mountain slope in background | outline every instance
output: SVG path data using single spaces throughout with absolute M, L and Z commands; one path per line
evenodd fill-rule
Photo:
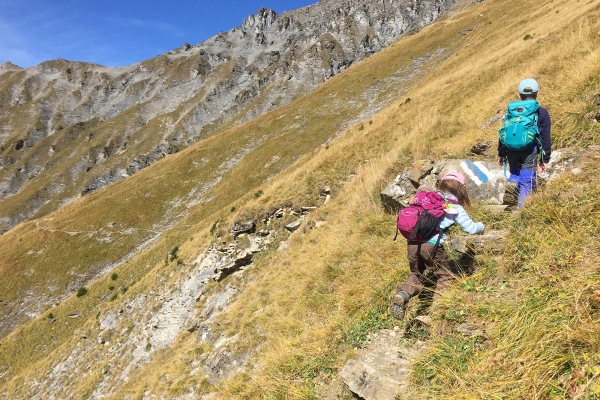
M 273 10 L 263 9 L 246 19 L 241 26 L 220 34 L 195 46 L 184 44 L 181 48 L 131 66 L 116 68 L 108 68 L 88 63 L 54 60 L 23 70 L 6 62 L 0 70 L 0 233 L 33 216 L 45 215 L 76 197 L 90 193 L 106 185 L 125 178 L 169 154 L 173 154 L 210 135 L 274 110 L 311 91 L 324 81 L 390 44 L 406 31 L 415 31 L 432 22 L 452 4 L 455 0 L 403 1 L 328 0 L 297 10 L 277 15 Z

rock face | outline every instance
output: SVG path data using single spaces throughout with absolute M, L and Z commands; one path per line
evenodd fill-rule
M 75 371 L 85 370 L 86 357 L 107 364 L 100 382 L 90 394 L 89 398 L 103 398 L 109 396 L 115 388 L 131 377 L 133 369 L 128 367 L 113 374 L 110 367 L 128 358 L 130 366 L 141 366 L 151 361 L 159 350 L 169 348 L 184 331 L 194 332 L 199 344 L 211 344 L 211 351 L 194 360 L 194 364 L 206 377 L 212 385 L 244 367 L 248 353 L 235 354 L 231 349 L 235 347 L 236 337 L 228 337 L 223 333 L 214 333 L 213 320 L 230 307 L 239 289 L 226 284 L 206 299 L 205 290 L 212 280 L 222 280 L 231 273 L 244 274 L 243 268 L 251 266 L 252 254 L 246 244 L 234 241 L 226 248 L 213 245 L 203 251 L 180 278 L 175 282 L 167 283 L 164 278 L 157 278 L 157 284 L 145 292 L 134 297 L 118 312 L 111 311 L 98 315 L 99 333 L 96 340 L 87 342 L 85 346 L 75 346 L 70 353 L 56 359 L 48 371 L 47 380 L 32 383 L 28 398 L 39 398 L 39 393 L 44 393 L 43 398 L 52 399 L 61 399 L 74 381 L 68 377 Z M 266 236 L 248 235 L 248 240 L 257 252 L 265 250 L 267 245 L 278 235 L 273 231 Z M 135 321 L 135 327 L 122 329 L 131 321 Z M 72 314 L 68 318 L 77 318 L 80 314 Z
M 454 171 L 462 173 L 466 179 L 466 183 L 470 198 L 476 201 L 485 202 L 491 206 L 498 205 L 497 211 L 504 211 L 507 207 L 503 207 L 506 181 L 509 174 L 508 169 L 505 178 L 504 168 L 492 162 L 466 160 L 420 160 L 398 175 L 380 194 L 382 202 L 387 211 L 394 213 L 410 204 L 418 191 L 425 190 L 430 191 L 435 189 L 437 182 L 444 174 Z M 600 153 L 600 146 L 590 146 L 586 148 L 570 148 L 553 150 L 546 172 L 538 174 L 538 185 L 542 185 L 566 173 L 576 174 L 581 171 L 578 167 L 581 161 Z M 473 145 L 473 153 L 480 150 L 485 151 L 493 146 L 486 142 Z
M 21 205 L 5 211 L 0 204 L 0 233 L 33 215 L 45 205 L 50 212 L 53 204 L 96 191 L 104 186 L 127 177 L 169 154 L 175 153 L 198 141 L 232 119 L 237 125 L 289 103 L 350 66 L 387 46 L 408 30 L 420 29 L 440 16 L 455 0 L 403 1 L 323 0 L 316 4 L 279 15 L 272 10 L 263 8 L 243 21 L 242 25 L 193 46 L 187 43 L 158 57 L 125 67 L 109 68 L 98 65 L 57 59 L 24 70 L 7 62 L 0 67 L 0 203 L 19 194 L 25 183 L 36 186 L 35 196 L 21 194 L 17 202 Z
M 502 204 L 504 195 L 506 180 L 503 169 L 494 163 L 484 161 L 458 160 L 422 160 L 415 163 L 412 167 L 401 173 L 381 193 L 381 200 L 387 210 L 393 213 L 410 204 L 418 191 L 425 190 L 430 191 L 435 190 L 437 181 L 445 174 L 452 171 L 461 172 L 465 177 L 469 195 L 472 200 L 488 202 L 494 204 Z

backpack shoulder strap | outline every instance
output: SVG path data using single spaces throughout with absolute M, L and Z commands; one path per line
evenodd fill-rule
M 455 205 L 459 205 L 461 204 L 457 201 L 446 197 L 442 192 L 438 192 L 446 203 L 455 204 Z

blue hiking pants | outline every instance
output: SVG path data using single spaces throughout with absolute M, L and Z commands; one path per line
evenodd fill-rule
M 519 189 L 518 204 L 518 208 L 522 208 L 527 197 L 535 189 L 536 174 L 538 166 L 538 156 L 537 147 L 532 148 L 534 149 L 521 151 L 506 151 L 510 174 L 508 182 L 516 183 Z

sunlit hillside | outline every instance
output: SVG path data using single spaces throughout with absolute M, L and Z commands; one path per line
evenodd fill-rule
M 383 212 L 378 193 L 395 174 L 418 159 L 466 157 L 473 143 L 496 140 L 498 125 L 481 127 L 514 97 L 519 80 L 534 76 L 540 83 L 540 101 L 552 114 L 554 148 L 600 144 L 600 126 L 595 119 L 600 112 L 600 3 L 592 1 L 560 0 L 519 2 L 487 0 L 479 4 L 465 3 L 424 30 L 402 39 L 321 85 L 317 90 L 273 112 L 205 140 L 160 161 L 129 178 L 74 201 L 47 216 L 19 225 L 0 237 L 0 289 L 4 335 L 0 345 L 0 391 L 6 398 L 179 398 L 260 399 L 354 398 L 337 374 L 373 332 L 399 324 L 388 315 L 389 298 L 395 286 L 408 272 L 404 244 L 392 241 L 395 216 Z M 397 340 L 426 340 L 428 348 L 411 367 L 411 386 L 405 398 L 490 399 L 599 398 L 600 336 L 596 333 L 600 315 L 600 281 L 598 273 L 599 159 L 591 156 L 581 174 L 558 179 L 536 194 L 522 213 L 493 215 L 476 205 L 473 216 L 490 227 L 510 230 L 504 255 L 479 257 L 476 274 L 460 280 L 431 308 L 432 328 Z M 214 340 L 206 341 L 194 326 L 182 330 L 161 349 L 145 341 L 146 320 L 185 288 L 180 284 L 196 272 L 196 262 L 210 244 L 226 247 L 237 242 L 229 233 L 232 222 L 254 219 L 258 229 L 277 231 L 277 239 L 241 273 L 207 285 L 188 313 L 201 320 L 213 295 L 228 293 L 227 301 L 211 307 L 222 310 L 201 324 Z M 282 229 L 294 216 L 263 225 L 264 214 L 280 208 L 299 212 L 310 206 L 319 208 L 307 215 L 302 228 L 292 233 Z M 486 324 L 486 338 L 463 338 L 452 329 L 464 320 Z M 213 379 L 203 367 L 213 360 L 218 345 L 222 363 L 235 364 L 228 375 Z M 376 102 L 390 105 L 370 116 L 366 92 L 377 92 Z M 356 122 L 347 128 L 340 122 L 350 119 Z

